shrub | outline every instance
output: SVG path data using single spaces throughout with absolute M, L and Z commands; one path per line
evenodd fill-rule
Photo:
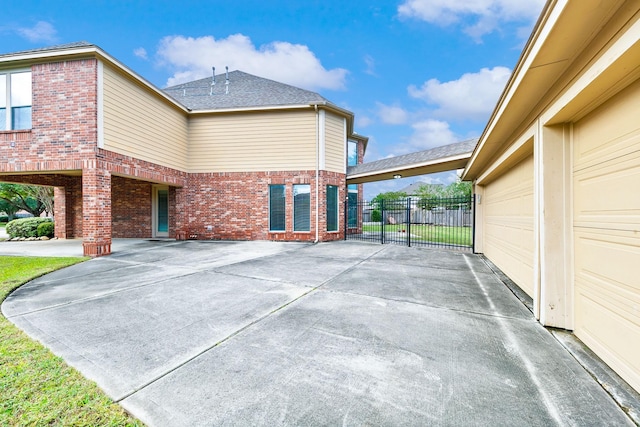
M 26 218 L 16 219 L 8 223 L 6 227 L 6 231 L 11 238 L 20 237 L 25 237 L 25 238 L 38 236 L 38 225 L 45 223 L 49 223 L 53 224 L 51 218 L 29 217 L 31 218 Z
M 0 215 L 0 223 L 7 223 L 8 221 L 8 216 L 4 215 Z
M 51 238 L 54 236 L 54 223 L 52 222 L 42 222 L 44 223 L 40 223 L 37 227 L 37 237 L 41 237 L 45 236 Z
M 371 214 L 371 221 L 374 222 L 381 222 L 382 220 L 382 216 L 380 211 L 376 209 L 377 210 L 373 210 Z

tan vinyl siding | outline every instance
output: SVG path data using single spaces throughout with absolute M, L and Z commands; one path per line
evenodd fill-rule
M 316 168 L 316 117 L 314 109 L 306 110 L 247 113 L 203 114 L 191 115 L 189 123 L 189 172 L 237 172 L 311 170 Z
M 345 149 L 346 145 L 345 134 L 345 119 L 338 115 L 328 112 L 327 111 L 325 122 L 325 148 L 326 170 L 341 173 L 346 173 L 346 166 Z
M 640 101 L 640 80 L 574 125 L 574 182 L 575 334 L 636 389 L 640 391 L 640 280 L 638 275 L 640 259 L 640 123 L 638 116 Z
M 534 272 L 533 268 L 535 243 L 534 238 L 534 190 L 533 157 L 532 155 L 513 167 L 485 187 L 482 201 L 485 211 L 483 228 L 484 232 L 483 250 L 485 255 L 529 295 L 533 297 L 534 289 Z
M 172 106 L 158 96 L 105 63 L 103 67 L 103 99 L 104 149 L 161 165 L 185 171 L 187 167 L 187 114 Z

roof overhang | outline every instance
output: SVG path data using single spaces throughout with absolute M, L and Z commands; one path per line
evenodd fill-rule
M 589 74 L 575 64 L 585 59 L 579 57 L 588 49 L 593 49 L 590 45 L 610 19 L 623 9 L 624 0 L 548 0 L 513 72 L 469 161 L 462 176 L 464 180 L 474 180 L 500 156 L 523 131 L 531 127 L 535 120 L 553 105 L 561 108 L 553 121 L 574 120 L 597 106 L 599 101 L 624 86 L 625 76 L 627 85 L 630 73 L 637 77 L 638 72 L 637 55 L 640 50 L 640 43 L 637 36 L 638 30 L 632 28 L 629 37 L 620 39 L 615 43 L 627 45 L 614 50 L 618 57 L 605 59 L 591 68 L 595 74 L 582 86 L 571 73 Z M 565 105 L 561 106 L 562 95 L 569 88 L 578 90 Z M 610 84 L 616 79 L 607 79 L 608 83 L 602 84 L 602 75 L 618 76 L 618 83 Z M 610 48 L 597 53 L 606 56 Z M 628 15 L 635 11 L 626 11 Z
M 0 66 L 10 64 L 13 66 L 29 66 L 36 63 L 46 62 L 47 60 L 56 61 L 74 60 L 86 58 L 95 58 L 108 63 L 137 83 L 175 107 L 185 112 L 189 111 L 186 107 L 181 104 L 141 76 L 94 44 L 85 46 L 71 47 L 63 47 L 56 49 L 41 50 L 21 52 L 0 56 Z
M 409 177 L 441 172 L 455 170 L 464 168 L 474 149 L 477 138 L 457 143 L 437 147 L 419 152 L 379 160 L 348 167 L 346 180 L 348 184 L 356 184 L 386 180 L 401 177 Z
M 388 180 L 398 177 L 402 178 L 429 174 L 460 169 L 463 169 L 471 155 L 471 152 L 465 154 L 413 164 L 402 165 L 396 167 L 366 172 L 347 175 L 347 184 L 356 184 Z

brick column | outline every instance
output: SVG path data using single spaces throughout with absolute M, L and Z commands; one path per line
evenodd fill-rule
M 64 187 L 54 187 L 54 213 L 55 233 L 55 237 L 63 239 L 67 239 L 67 219 L 66 192 Z
M 111 176 L 109 172 L 105 170 L 95 169 L 84 169 L 82 177 L 83 211 L 83 247 L 84 255 L 94 257 L 111 254 L 111 230 L 112 224 L 111 201 Z

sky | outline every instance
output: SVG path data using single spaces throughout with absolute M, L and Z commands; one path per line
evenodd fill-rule
M 37 1 L 23 0 L 5 2 L 0 23 L 0 54 L 79 41 L 94 43 L 159 88 L 209 76 L 214 65 L 218 73 L 228 67 L 317 92 L 333 103 L 355 113 L 355 132 L 370 137 L 364 162 L 415 152 L 480 136 L 543 7 L 544 0 L 401 0 L 375 1 L 314 0 L 154 1 Z M 457 179 L 455 171 L 436 174 L 365 184 L 364 197 L 367 201 L 381 192 L 397 191 L 417 181 L 447 185 Z

